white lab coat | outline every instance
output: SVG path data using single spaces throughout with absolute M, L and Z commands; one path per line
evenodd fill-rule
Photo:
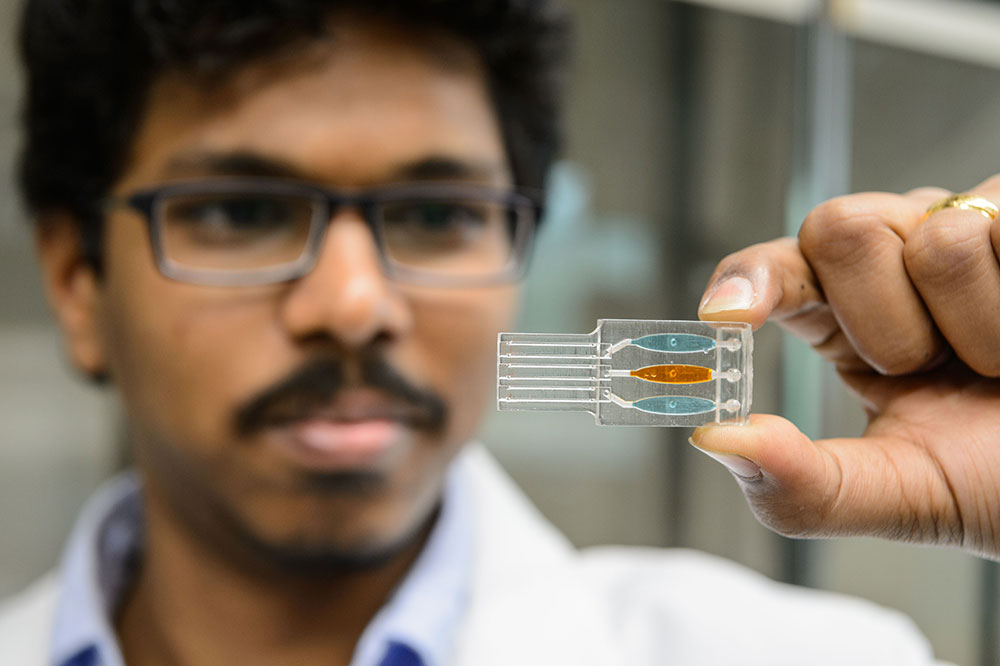
M 715 666 L 733 664 L 744 666 L 929 666 L 935 663 L 927 642 L 907 617 L 860 600 L 781 585 L 732 563 L 692 551 L 622 548 L 576 551 L 541 517 L 483 449 L 474 446 L 465 452 L 476 497 L 477 552 L 470 608 L 458 632 L 454 666 Z M 45 666 L 57 592 L 54 576 L 49 576 L 0 607 L 0 666 Z

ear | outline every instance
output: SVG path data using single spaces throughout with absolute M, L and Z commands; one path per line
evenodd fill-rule
M 78 224 L 71 215 L 60 213 L 47 213 L 38 221 L 36 239 L 45 290 L 63 335 L 65 345 L 71 360 L 78 370 L 92 378 L 100 380 L 106 373 L 107 363 L 101 331 L 101 297 L 100 282 L 93 266 L 86 261 Z

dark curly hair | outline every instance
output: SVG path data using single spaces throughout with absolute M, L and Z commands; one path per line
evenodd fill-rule
M 351 10 L 451 32 L 474 46 L 482 59 L 515 181 L 520 186 L 543 189 L 546 172 L 558 149 L 561 89 L 569 31 L 567 18 L 547 0 L 26 0 L 20 31 L 20 51 L 26 71 L 26 96 L 23 109 L 24 140 L 20 164 L 20 187 L 31 214 L 58 209 L 68 211 L 79 221 L 87 257 L 99 267 L 101 249 L 101 201 L 122 171 L 153 80 L 168 68 L 198 75 L 224 75 L 253 59 L 304 40 L 323 37 L 325 22 L 334 11 Z

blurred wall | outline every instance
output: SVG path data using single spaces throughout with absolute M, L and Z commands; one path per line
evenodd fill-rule
M 20 90 L 14 33 L 19 2 L 0 0 L 0 205 L 0 595 L 14 591 L 55 564 L 67 532 L 81 503 L 107 474 L 113 459 L 116 423 L 110 401 L 103 394 L 75 380 L 67 368 L 44 302 L 34 260 L 31 235 L 21 212 L 15 188 L 14 159 L 18 145 L 17 112 Z

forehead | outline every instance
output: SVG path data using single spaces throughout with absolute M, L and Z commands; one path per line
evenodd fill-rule
M 225 76 L 211 79 L 184 71 L 168 71 L 154 83 L 131 150 L 131 162 L 118 189 L 179 174 L 170 174 L 170 166 L 188 154 L 250 152 L 291 164 L 318 179 L 353 185 L 378 181 L 404 165 L 434 156 L 479 163 L 497 162 L 505 166 L 503 146 L 482 63 L 471 45 L 449 35 L 372 19 L 344 16 L 333 19 L 323 37 L 251 62 Z

